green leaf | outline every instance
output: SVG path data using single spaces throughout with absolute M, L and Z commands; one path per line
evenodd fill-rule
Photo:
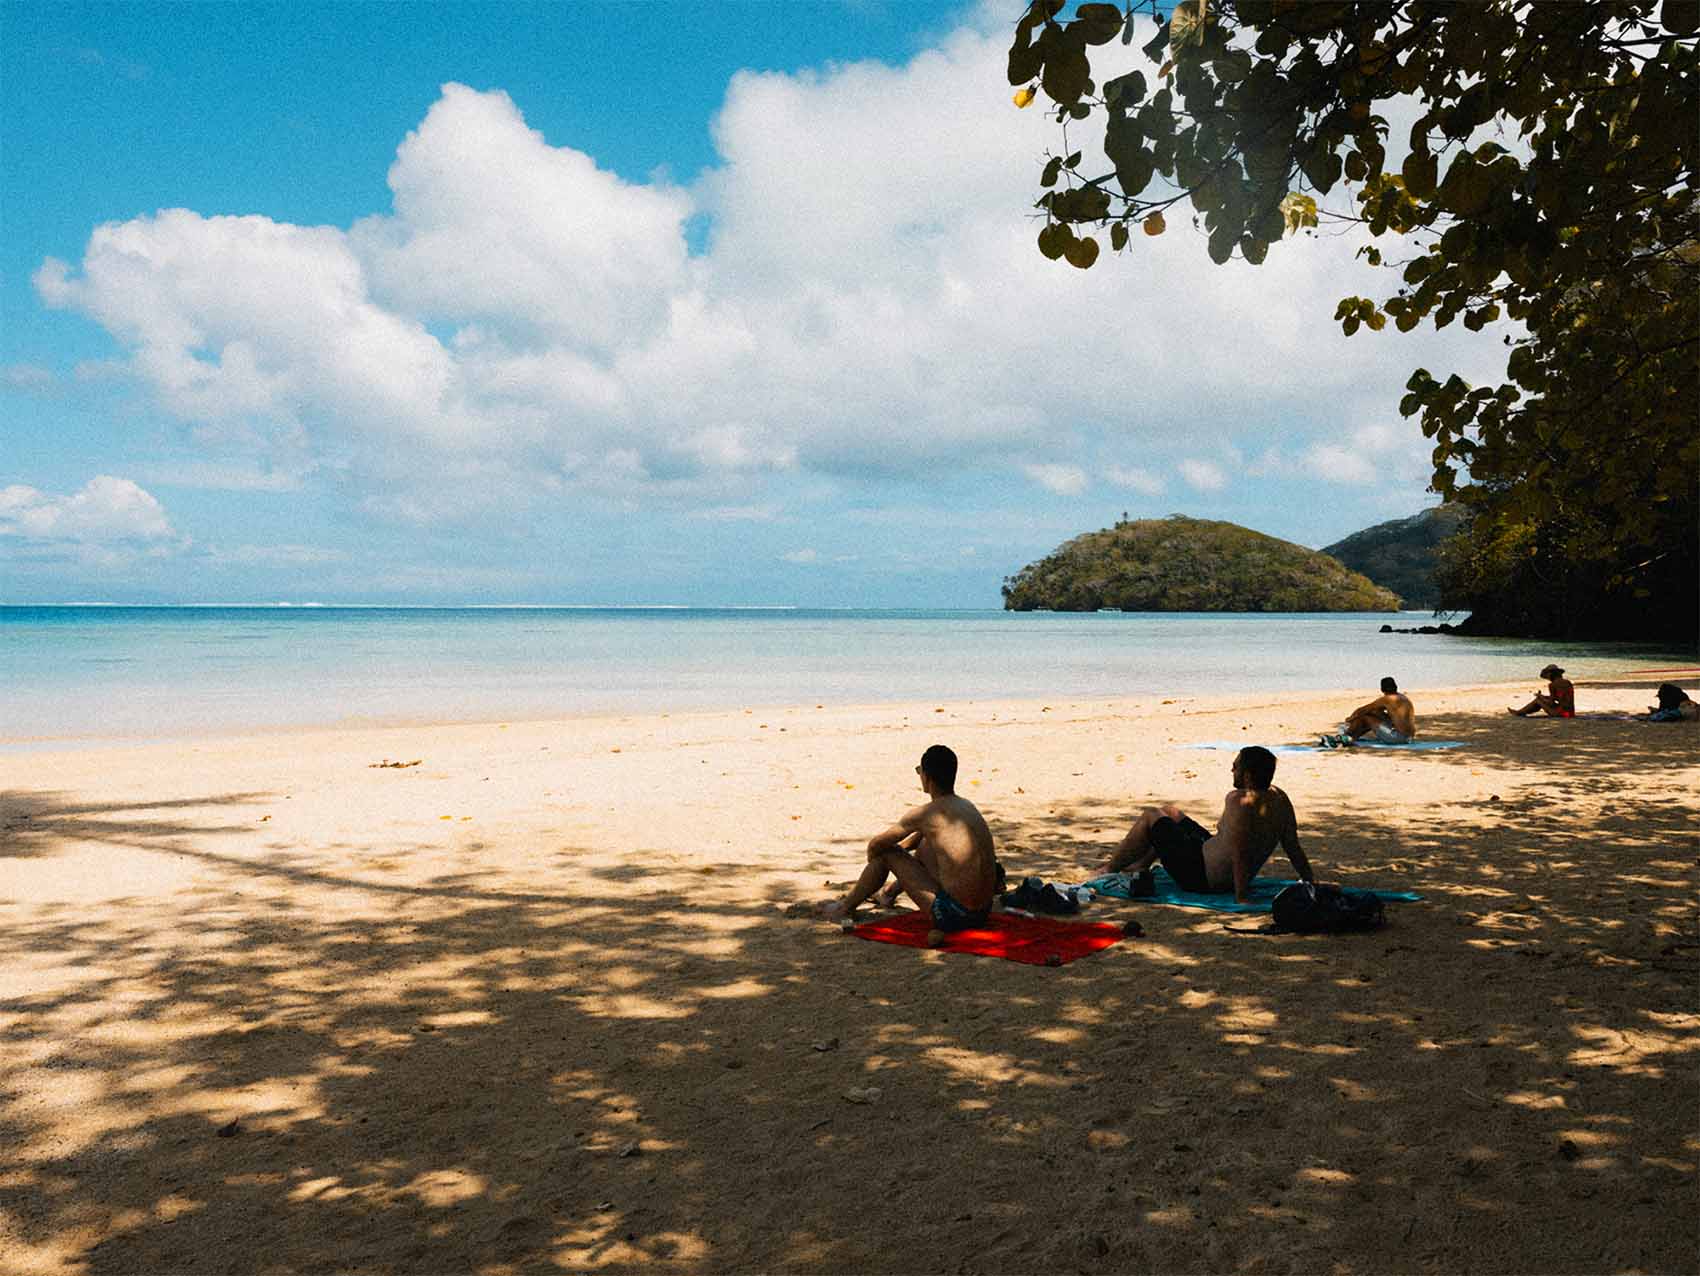
M 1037 46 L 1044 52 L 1045 64 L 1040 77 L 1041 86 L 1049 97 L 1061 106 L 1073 106 L 1085 92 L 1090 79 L 1090 65 L 1083 48 L 1062 39 L 1057 33 L 1058 28 L 1047 28 Z
M 1042 187 L 1053 187 L 1059 179 L 1060 172 L 1063 165 L 1063 160 L 1057 157 L 1052 157 L 1045 166 L 1041 174 L 1040 183 Z
M 1008 53 L 1007 66 L 1007 82 L 1012 85 L 1023 85 L 1034 79 L 1039 75 L 1043 65 L 1043 56 L 1037 48 L 1023 44 L 1019 47 L 1012 46 Z
M 1068 246 L 1075 239 L 1072 231 L 1062 223 L 1055 222 L 1047 224 L 1038 234 L 1038 248 L 1047 259 L 1055 260 L 1063 256 Z
M 1401 170 L 1401 175 L 1410 194 L 1418 200 L 1427 200 L 1435 194 L 1438 168 L 1438 158 L 1424 150 L 1408 153 Z
M 1116 5 L 1105 3 L 1088 3 L 1080 5 L 1076 12 L 1076 19 L 1072 26 L 1080 29 L 1081 37 L 1086 44 L 1093 45 L 1108 43 L 1120 33 L 1124 17 Z
M 1287 194 L 1281 201 L 1279 206 L 1285 229 L 1290 233 L 1305 227 L 1314 227 L 1318 225 L 1317 206 L 1314 197 L 1295 191 Z
M 1126 198 L 1137 198 L 1149 184 L 1156 172 L 1155 160 L 1151 150 L 1145 146 L 1141 128 L 1135 116 L 1113 117 L 1107 128 L 1104 143 L 1105 154 L 1115 168 L 1118 185 Z
M 1088 236 L 1073 240 L 1065 250 L 1064 256 L 1070 265 L 1082 270 L 1090 268 L 1097 259 L 1100 251 L 1098 243 L 1094 238 Z
M 1106 82 L 1104 86 L 1104 95 L 1107 106 L 1113 110 L 1127 110 L 1139 105 L 1144 99 L 1147 87 L 1145 77 L 1137 70 Z
M 1660 23 L 1664 29 L 1680 36 L 1694 35 L 1700 28 L 1700 0 L 1663 0 L 1660 9 Z
M 1129 232 L 1125 223 L 1117 222 L 1110 227 L 1110 242 L 1113 251 L 1120 251 L 1125 248 L 1129 240 Z
M 1236 233 L 1225 226 L 1221 226 L 1211 233 L 1207 242 L 1207 252 L 1212 261 L 1219 265 L 1224 263 L 1231 258 L 1237 237 Z

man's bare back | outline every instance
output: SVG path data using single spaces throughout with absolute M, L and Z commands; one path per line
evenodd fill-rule
M 1216 835 L 1205 841 L 1202 850 L 1207 877 L 1213 889 L 1244 895 L 1244 885 L 1256 876 L 1278 844 L 1285 847 L 1290 859 L 1298 845 L 1296 818 L 1291 801 L 1281 789 L 1272 786 L 1266 789 L 1236 788 L 1227 792 Z M 1236 866 L 1243 866 L 1243 877 L 1236 879 Z
M 994 842 L 986 822 L 974 804 L 956 793 L 941 795 L 903 815 L 897 826 L 921 835 L 915 852 L 932 870 L 942 886 L 967 910 L 976 911 L 989 907 L 996 888 Z

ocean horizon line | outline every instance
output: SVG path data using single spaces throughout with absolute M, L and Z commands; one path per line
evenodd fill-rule
M 431 611 L 714 611 L 857 612 L 861 613 L 910 612 L 978 614 L 990 613 L 1071 615 L 1114 614 L 1149 616 L 1280 616 L 1461 615 L 1455 612 L 1436 612 L 1426 608 L 1337 612 L 1315 611 L 1133 611 L 1111 608 L 1075 612 L 1041 608 L 1022 613 L 999 606 L 933 606 L 918 604 L 845 605 L 796 603 L 543 603 L 520 602 L 485 603 L 281 602 L 116 602 L 81 600 L 70 602 L 0 602 L 0 611 L 27 610 L 204 610 L 325 611 L 338 610 Z

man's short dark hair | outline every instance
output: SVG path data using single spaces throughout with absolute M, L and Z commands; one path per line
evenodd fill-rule
M 956 754 L 946 746 L 936 744 L 926 749 L 921 758 L 920 766 L 924 774 L 931 778 L 943 789 L 953 791 L 958 768 L 958 759 Z
M 1397 683 L 1392 676 L 1382 677 L 1380 684 L 1381 691 L 1386 694 L 1396 694 L 1398 691 Z
M 1675 683 L 1664 683 L 1657 688 L 1656 697 L 1661 708 L 1669 708 L 1679 706 L 1687 697 L 1686 692 Z
M 1241 768 L 1254 789 L 1266 789 L 1271 785 L 1276 769 L 1276 757 L 1272 752 L 1262 746 L 1246 746 L 1240 750 L 1238 757 Z

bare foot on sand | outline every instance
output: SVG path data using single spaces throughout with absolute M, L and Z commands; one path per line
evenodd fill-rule
M 832 900 L 819 905 L 819 913 L 823 919 L 836 922 L 841 922 L 850 916 L 849 911 L 841 900 Z
M 873 902 L 878 906 L 884 908 L 894 908 L 902 891 L 900 884 L 894 883 L 876 894 Z

